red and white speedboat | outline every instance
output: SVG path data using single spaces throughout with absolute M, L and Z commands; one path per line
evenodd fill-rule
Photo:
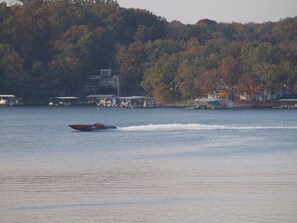
M 118 127 L 114 126 L 105 125 L 101 123 L 97 123 L 93 124 L 80 124 L 70 125 L 68 126 L 76 130 L 85 131 L 93 131 L 102 130 L 111 129 L 115 129 Z

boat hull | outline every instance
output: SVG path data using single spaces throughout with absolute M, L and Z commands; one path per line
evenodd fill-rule
M 81 131 L 94 131 L 110 129 L 114 129 L 118 128 L 115 126 L 105 125 L 100 123 L 97 123 L 93 124 L 81 124 L 69 125 L 69 127 L 71 127 L 73 129 Z

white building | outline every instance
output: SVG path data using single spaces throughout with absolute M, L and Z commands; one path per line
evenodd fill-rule
M 113 75 L 111 69 L 101 69 L 100 72 L 100 74 L 96 75 L 90 75 L 84 86 L 85 88 L 90 89 L 95 89 L 103 87 L 109 87 L 119 89 L 119 76 L 117 75 Z

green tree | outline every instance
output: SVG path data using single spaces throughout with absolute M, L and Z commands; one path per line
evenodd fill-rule
M 87 77 L 94 69 L 95 64 L 92 64 L 92 58 L 94 47 L 94 39 L 95 41 L 94 33 L 90 31 L 88 27 L 84 25 L 79 26 L 75 26 L 71 27 L 67 32 L 63 34 L 60 40 L 55 41 L 55 48 L 57 52 L 54 58 L 51 62 L 51 69 L 54 74 L 51 81 L 53 86 L 63 86 L 66 94 L 77 94 L 77 89 L 81 89 L 84 81 Z
M 186 59 L 182 61 L 181 61 L 178 67 L 177 73 L 174 79 L 174 81 L 178 90 L 178 91 L 181 95 L 182 100 L 183 99 L 186 99 L 194 97 L 196 91 L 198 91 L 195 88 L 195 81 L 194 83 L 195 78 L 197 75 L 197 71 L 195 66 L 193 66 L 193 64 L 189 62 L 190 61 Z
M 292 97 L 296 97 L 297 93 L 297 63 L 295 63 L 290 61 L 286 61 L 280 65 L 282 70 L 283 70 L 283 75 L 284 75 L 282 84 L 284 88 L 284 90 L 289 92 L 290 93 Z
M 0 44 L 0 92 L 8 94 L 9 93 L 21 93 L 23 85 L 25 80 L 24 79 L 23 60 L 20 56 L 7 45 Z
M 254 68 L 256 74 L 259 78 L 260 84 L 259 86 L 261 90 L 267 89 L 271 91 L 276 91 L 283 88 L 284 83 L 284 79 L 283 70 L 277 65 L 273 65 L 265 63 L 260 63 L 262 64 L 257 64 Z
M 158 60 L 154 66 L 146 70 L 144 78 L 143 86 L 146 91 L 152 96 L 153 96 L 158 103 L 171 103 L 177 101 L 179 98 L 179 93 L 178 86 L 176 82 L 175 78 L 180 61 L 180 56 L 177 54 L 170 56 L 164 56 Z
M 120 85 L 122 95 L 136 95 L 143 92 L 142 91 L 141 83 L 143 79 L 143 63 L 145 60 L 145 56 L 144 45 L 139 41 L 133 43 L 126 47 L 122 45 L 118 47 L 116 58 L 120 78 L 121 86 Z

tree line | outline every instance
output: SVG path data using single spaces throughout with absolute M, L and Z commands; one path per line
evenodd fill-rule
M 116 1 L 110 0 L 23 0 L 12 6 L 0 2 L 0 94 L 12 93 L 24 98 L 25 101 L 43 101 L 53 96 L 84 95 L 83 86 L 90 75 L 97 74 L 100 69 L 110 68 L 120 76 L 121 95 L 151 95 L 160 103 L 169 103 L 206 95 L 211 92 L 216 92 L 220 95 L 232 98 L 237 94 L 245 93 L 254 96 L 261 90 L 284 91 L 289 98 L 297 95 L 297 17 L 259 24 L 221 23 L 206 19 L 199 20 L 195 25 L 183 24 L 179 21 L 167 22 L 164 18 L 157 16 L 146 10 L 122 8 Z

